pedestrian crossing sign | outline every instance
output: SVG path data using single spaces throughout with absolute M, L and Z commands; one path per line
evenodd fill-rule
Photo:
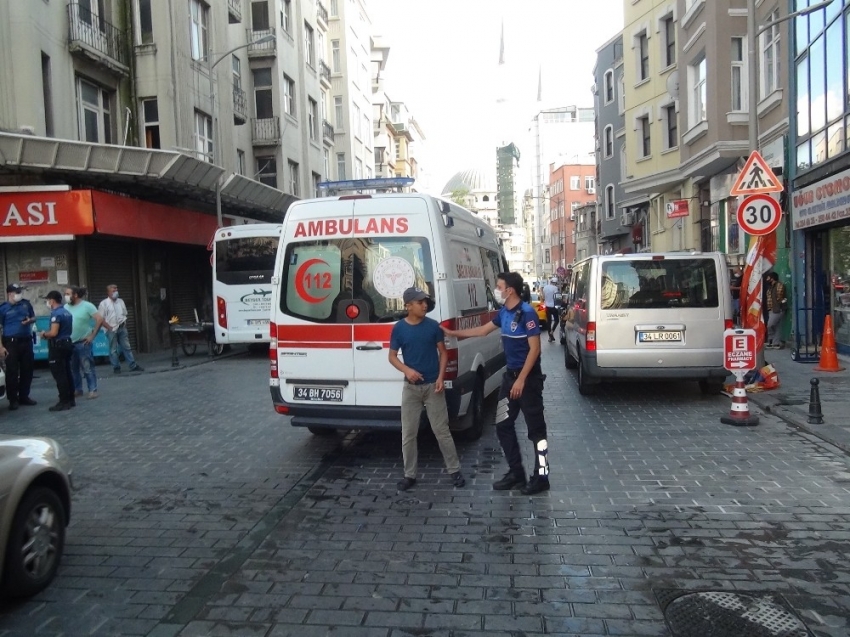
M 756 194 L 767 194 L 783 191 L 783 185 L 766 163 L 759 151 L 753 151 L 736 180 L 730 192 L 730 196 L 744 196 Z

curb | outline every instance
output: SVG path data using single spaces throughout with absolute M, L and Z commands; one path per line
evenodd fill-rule
M 828 424 L 818 425 L 812 425 L 807 422 L 808 414 L 800 409 L 789 405 L 783 405 L 780 401 L 769 395 L 760 393 L 756 394 L 748 394 L 748 400 L 752 402 L 765 412 L 776 416 L 786 423 L 837 447 L 846 453 L 850 453 L 850 433 L 843 427 Z
M 241 350 L 226 352 L 218 356 L 212 356 L 208 354 L 193 356 L 177 356 L 179 366 L 170 366 L 171 357 L 167 366 L 163 367 L 147 367 L 143 373 L 150 374 L 155 374 L 166 373 L 198 366 L 226 359 L 247 355 L 249 351 L 242 349 Z M 184 361 L 191 358 L 191 362 L 185 363 L 180 361 Z M 113 374 L 114 378 L 120 375 Z M 124 376 L 124 373 L 119 376 Z

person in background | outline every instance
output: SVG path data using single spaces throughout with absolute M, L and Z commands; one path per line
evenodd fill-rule
M 769 272 L 765 277 L 767 284 L 767 307 L 768 313 L 767 334 L 765 348 L 772 349 L 783 349 L 783 344 L 781 338 L 780 331 L 782 319 L 787 305 L 787 299 L 784 285 L 779 280 L 779 275 L 775 272 Z
M 62 306 L 63 298 L 58 291 L 51 291 L 45 296 L 47 306 L 50 311 L 50 329 L 41 333 L 41 337 L 48 340 L 48 356 L 50 371 L 56 383 L 60 401 L 55 405 L 50 407 L 49 411 L 66 411 L 76 406 L 73 388 L 73 380 L 71 368 L 71 359 L 74 349 L 71 338 L 73 319 L 69 311 Z
M 743 272 L 740 265 L 736 265 L 733 269 L 730 280 L 730 287 L 733 310 L 733 320 L 736 326 L 740 324 L 741 312 L 740 301 L 741 289 L 743 278 Z
M 2 335 L 2 345 L 0 345 L 0 357 L 5 357 L 6 371 L 6 387 L 10 410 L 17 410 L 19 405 L 32 406 L 38 403 L 29 397 L 33 376 L 34 361 L 32 324 L 36 321 L 33 307 L 29 301 L 23 298 L 23 292 L 26 288 L 14 283 L 6 287 L 7 301 L 0 305 L 0 331 Z
M 531 303 L 531 296 L 532 292 L 527 283 L 523 283 L 523 288 L 521 296 L 521 300 L 526 303 Z
M 542 372 L 540 358 L 540 331 L 535 310 L 530 305 L 521 302 L 519 294 L 522 288 L 522 276 L 516 272 L 506 272 L 497 275 L 496 301 L 502 304 L 499 314 L 490 322 L 478 327 L 461 330 L 444 329 L 445 334 L 459 339 L 484 336 L 500 328 L 506 360 L 506 371 L 503 377 L 496 410 L 496 431 L 510 470 L 492 486 L 494 490 L 509 490 L 520 486 L 523 495 L 533 495 L 550 489 L 549 474 L 547 428 L 544 416 L 543 389 L 545 378 Z M 535 469 L 530 481 L 526 479 L 515 428 L 515 420 L 521 410 L 528 430 L 528 437 L 534 446 Z
M 104 320 L 93 304 L 84 300 L 87 293 L 86 287 L 70 287 L 65 289 L 64 301 L 65 307 L 73 318 L 72 334 L 71 336 L 74 347 L 71 364 L 75 396 L 82 396 L 83 377 L 85 377 L 88 390 L 88 399 L 94 399 L 98 397 L 94 358 L 92 352 L 92 343 Z
M 390 364 L 404 374 L 405 383 L 403 387 L 401 404 L 402 422 L 402 448 L 404 475 L 396 487 L 404 492 L 416 484 L 418 452 L 417 439 L 423 405 L 426 412 L 454 487 L 464 487 L 465 481 L 460 471 L 460 465 L 455 445 L 451 435 L 443 381 L 448 359 L 442 328 L 436 321 L 425 315 L 435 307 L 428 293 L 421 289 L 413 287 L 403 292 L 403 301 L 409 315 L 395 324 L 391 333 L 389 356 Z M 400 350 L 403 356 L 403 362 L 397 357 Z
M 543 287 L 542 292 L 543 299 L 547 315 L 549 343 L 555 340 L 554 335 L 554 331 L 558 324 L 559 318 L 558 310 L 555 306 L 555 296 L 560 291 L 557 285 L 558 281 L 557 277 L 553 276 L 547 284 Z
M 136 361 L 133 355 L 126 323 L 128 316 L 126 305 L 120 297 L 117 285 L 111 284 L 106 287 L 107 297 L 98 305 L 98 312 L 103 318 L 103 324 L 106 329 L 109 346 L 109 358 L 115 373 L 121 373 L 121 366 L 119 354 L 123 355 L 129 366 L 130 371 L 141 372 L 145 370 Z

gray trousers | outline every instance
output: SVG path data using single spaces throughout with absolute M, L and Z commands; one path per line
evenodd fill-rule
M 450 474 L 460 471 L 460 465 L 455 445 L 448 426 L 448 414 L 444 393 L 435 393 L 435 384 L 412 385 L 406 382 L 403 387 L 401 407 L 402 415 L 402 449 L 405 477 L 416 479 L 418 463 L 418 449 L 417 440 L 421 411 L 424 406 L 447 469 Z
M 766 343 L 772 345 L 781 345 L 780 330 L 783 316 L 783 312 L 778 312 L 770 311 L 768 317 Z

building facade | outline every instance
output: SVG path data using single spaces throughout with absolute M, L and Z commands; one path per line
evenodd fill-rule
M 549 202 L 548 226 L 544 229 L 544 272 L 547 277 L 557 274 L 560 267 L 567 271 L 578 258 L 578 221 L 577 208 L 596 203 L 596 168 L 589 157 L 585 162 L 554 163 L 550 165 L 548 190 Z M 596 229 L 594 224 L 593 235 L 595 245 Z

